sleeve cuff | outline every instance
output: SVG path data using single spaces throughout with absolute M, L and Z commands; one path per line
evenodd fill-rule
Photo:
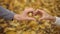
M 11 12 L 3 17 L 5 18 L 3 19 L 8 20 L 13 20 L 14 18 L 15 13 Z
M 56 17 L 55 25 L 56 23 L 56 25 L 60 25 L 60 17 Z
M 4 8 L 1 6 L 0 7 L 0 17 L 4 18 L 6 20 L 13 20 L 14 18 L 15 13 L 9 10 Z

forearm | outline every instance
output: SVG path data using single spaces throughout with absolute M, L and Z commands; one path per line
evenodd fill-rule
M 12 20 L 14 17 L 15 13 L 12 12 L 0 6 L 0 17 L 2 17 L 6 20 Z

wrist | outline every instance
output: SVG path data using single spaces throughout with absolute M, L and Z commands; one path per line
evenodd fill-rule
M 16 20 L 20 19 L 20 15 L 16 14 L 14 16 L 15 21 Z
M 55 22 L 56 21 L 56 17 L 53 17 L 53 21 Z
M 13 19 L 16 19 L 17 14 L 15 14 Z
M 55 21 L 54 22 L 56 21 L 56 17 L 52 16 L 50 17 L 51 21 Z
M 56 17 L 52 16 L 52 21 L 56 22 L 54 21 L 56 21 Z

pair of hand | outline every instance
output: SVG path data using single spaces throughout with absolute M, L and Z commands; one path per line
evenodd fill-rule
M 36 19 L 32 17 L 29 17 L 28 14 L 29 12 L 33 12 L 33 16 L 34 15 L 38 14 L 42 16 L 42 17 L 38 19 L 40 20 L 44 20 L 42 19 L 47 20 L 54 20 L 56 18 L 52 16 L 47 13 L 43 10 L 37 9 L 36 11 L 32 8 L 25 8 L 25 9 L 21 15 L 18 14 L 14 15 L 14 19 L 19 20 L 17 21 L 26 20 L 32 20 L 36 21 Z

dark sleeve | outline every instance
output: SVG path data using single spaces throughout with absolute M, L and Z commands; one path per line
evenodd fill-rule
M 6 9 L 1 6 L 0 7 L 0 17 L 2 17 L 6 20 L 12 20 L 14 17 L 15 13 L 12 12 Z

